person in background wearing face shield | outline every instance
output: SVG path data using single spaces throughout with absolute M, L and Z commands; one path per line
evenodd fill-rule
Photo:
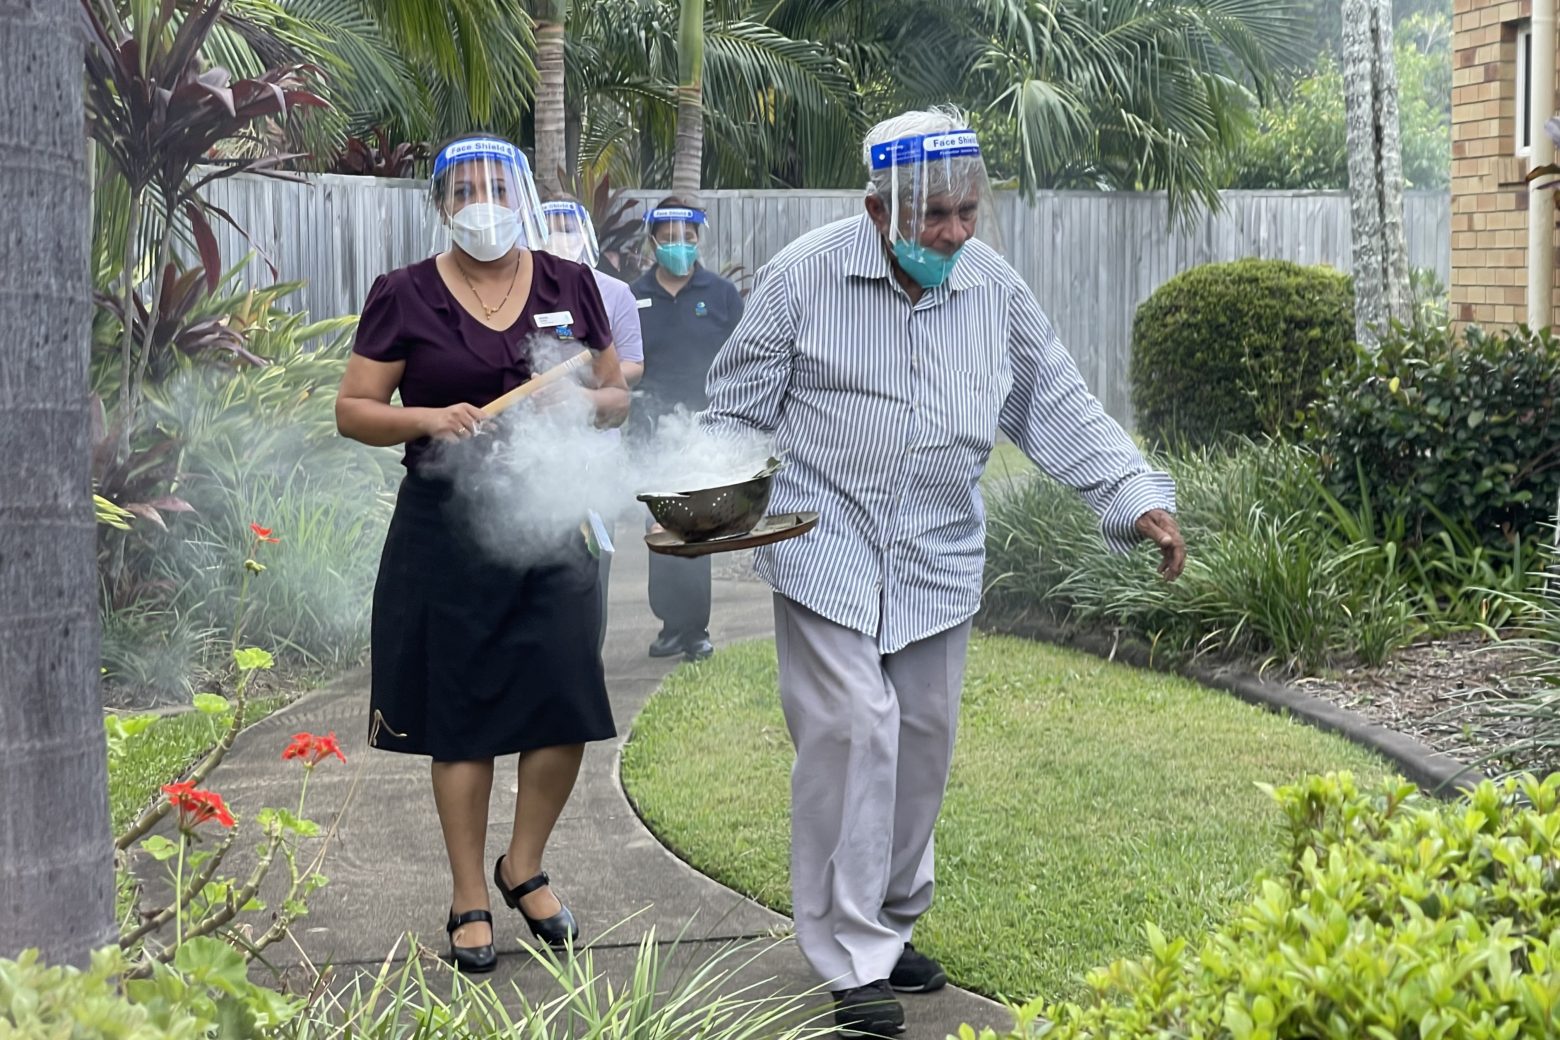
M 627 283 L 600 270 L 597 265 L 600 258 L 593 222 L 587 210 L 577 199 L 564 193 L 555 193 L 542 202 L 542 210 L 548 224 L 547 251 L 559 257 L 590 267 L 608 314 L 613 340 L 627 386 L 631 389 L 637 385 L 644 371 L 642 337 L 636 298 Z M 601 621 L 598 649 L 604 647 L 608 616 L 608 583 L 613 553 L 604 549 L 599 556 L 599 594 Z M 602 520 L 609 537 L 614 537 L 614 518 L 608 517 Z M 616 427 L 603 430 L 603 435 L 616 440 L 621 434 Z
M 434 161 L 430 200 L 449 249 L 378 278 L 367 295 L 335 409 L 340 433 L 373 446 L 406 445 L 404 477 L 386 539 L 373 599 L 370 746 L 432 758 L 432 785 L 454 884 L 448 920 L 451 959 L 461 972 L 490 972 L 496 964 L 483 859 L 495 756 L 519 754 L 518 787 L 510 845 L 493 867 L 494 884 L 539 940 L 560 949 L 578 936 L 578 927 L 541 870 L 545 845 L 574 785 L 586 742 L 616 737 L 598 646 L 597 570 L 582 537 L 526 566 L 512 564 L 483 553 L 445 463 L 480 465 L 486 439 L 472 440 L 487 416 L 479 408 L 532 378 L 529 338 L 566 328 L 593 357 L 583 384 L 559 392 L 585 394 L 600 427 L 620 425 L 628 411 L 628 395 L 602 299 L 590 271 L 539 250 L 545 234 L 528 164 L 514 144 L 490 136 L 467 136 L 442 146 Z
M 1103 538 L 1117 552 L 1150 538 L 1162 552 L 1161 574 L 1173 580 L 1185 563 L 1170 477 L 1151 471 L 1129 438 L 1092 397 L 1028 287 L 993 248 L 973 235 L 996 232 L 979 144 L 956 111 L 910 112 L 872 128 L 863 149 L 870 176 L 863 215 L 825 226 L 790 244 L 759 272 L 746 315 L 714 362 L 703 426 L 769 432 L 790 460 L 772 484 L 771 512 L 818 510 L 820 523 L 809 535 L 756 549 L 755 570 L 773 587 L 781 701 L 793 743 L 791 880 L 798 946 L 834 993 L 837 1026 L 846 1035 L 888 1036 L 903 1030 L 904 1012 L 893 993 L 931 991 L 947 981 L 938 963 L 912 945 L 913 928 L 934 898 L 933 836 L 951 761 L 967 643 L 982 588 L 984 512 L 978 483 L 999 427 L 1052 477 L 1076 489 L 1101 518 Z
M 631 285 L 638 302 L 647 365 L 631 431 L 646 433 L 653 421 L 680 406 L 696 412 L 706 404 L 705 385 L 713 359 L 743 314 L 743 297 L 732 282 L 708 271 L 699 261 L 699 240 L 708 223 L 704 212 L 675 197 L 665 199 L 646 215 L 646 227 L 656 264 Z M 648 590 L 651 610 L 662 623 L 662 631 L 649 649 L 650 657 L 682 656 L 689 660 L 703 660 L 713 652 L 708 631 L 711 608 L 711 558 L 682 558 L 652 553 L 649 562 Z

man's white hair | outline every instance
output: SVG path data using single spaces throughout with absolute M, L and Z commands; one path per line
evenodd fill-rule
M 914 178 L 901 175 L 896 178 L 892 168 L 872 170 L 872 151 L 878 146 L 906 137 L 939 134 L 968 128 L 967 117 L 955 106 L 935 106 L 929 110 L 910 111 L 878 123 L 868 131 L 863 143 L 862 156 L 869 173 L 867 192 L 888 201 L 897 179 L 900 201 L 909 201 Z M 942 190 L 968 183 L 969 176 L 983 171 L 984 166 L 980 156 L 949 160 L 943 171 L 947 176 L 937 178 L 953 185 L 943 184 Z

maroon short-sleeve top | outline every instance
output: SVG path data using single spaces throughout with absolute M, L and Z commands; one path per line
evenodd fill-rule
M 378 277 L 373 284 L 363 305 L 353 351 L 375 361 L 406 363 L 398 388 L 403 406 L 439 408 L 466 402 L 481 407 L 529 379 L 532 374 L 532 352 L 541 343 L 561 347 L 565 355 L 573 353 L 568 340 L 597 352 L 612 345 L 610 325 L 593 275 L 588 267 L 539 251 L 532 251 L 533 274 L 530 294 L 515 324 L 503 331 L 488 328 L 454 299 L 431 257 Z M 411 469 L 433 446 L 429 438 L 409 442 L 403 462 Z

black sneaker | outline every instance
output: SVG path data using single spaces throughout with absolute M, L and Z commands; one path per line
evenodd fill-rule
M 939 963 L 916 950 L 912 944 L 906 943 L 903 951 L 889 978 L 889 984 L 893 990 L 901 992 L 920 993 L 933 991 L 945 987 L 948 978 Z
M 835 1018 L 838 1035 L 842 1037 L 892 1037 L 904 1031 L 904 1009 L 894 997 L 887 980 L 879 980 L 867 985 L 831 993 L 835 1001 Z

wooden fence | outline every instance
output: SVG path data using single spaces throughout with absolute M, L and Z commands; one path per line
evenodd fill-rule
M 1008 258 L 1032 287 L 1095 393 L 1115 418 L 1130 424 L 1128 368 L 1132 319 L 1138 304 L 1173 275 L 1202 263 L 1260 256 L 1350 269 L 1349 206 L 1344 192 L 1240 192 L 1225 192 L 1222 210 L 1172 226 L 1161 194 L 1058 192 L 1025 199 L 1013 193 L 998 196 L 998 217 Z M 376 275 L 430 254 L 435 233 L 423 182 L 322 175 L 300 184 L 244 175 L 214 184 L 208 194 L 247 231 L 253 246 L 229 228 L 220 231 L 225 256 L 233 263 L 252 247 L 263 251 L 277 267 L 279 278 L 308 283 L 290 304 L 320 318 L 355 313 Z M 749 276 L 794 237 L 829 221 L 861 212 L 860 191 L 711 191 L 702 196 L 711 221 L 702 252 L 714 269 L 738 266 Z M 1411 265 L 1434 271 L 1444 285 L 1450 274 L 1450 204 L 1446 193 L 1410 193 L 1405 200 Z M 244 276 L 256 282 L 271 278 L 267 265 L 254 258 Z M 658 192 L 633 193 L 639 203 L 654 203 Z

